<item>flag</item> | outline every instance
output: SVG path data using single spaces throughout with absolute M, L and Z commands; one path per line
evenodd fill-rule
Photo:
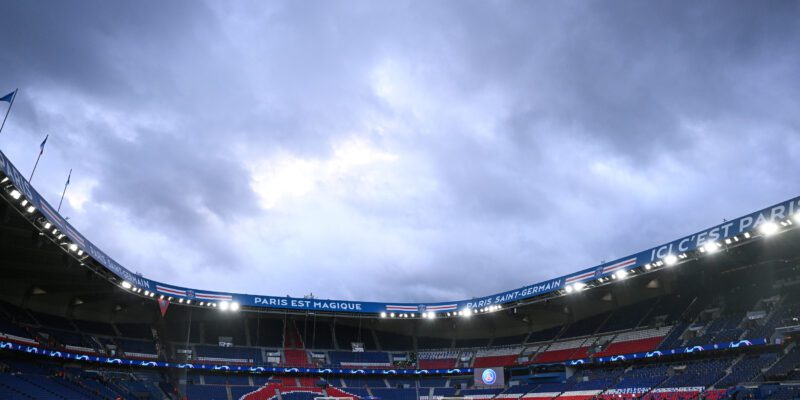
M 170 303 L 169 302 L 167 299 L 159 299 L 158 301 L 159 307 L 162 315 L 162 319 L 164 317 L 168 307 Z
M 1 98 L 0 97 L 0 101 L 3 101 L 11 103 L 16 92 L 16 91 L 9 93 Z
M 45 145 L 49 137 L 49 134 L 48 134 L 45 139 L 41 142 L 40 147 L 40 155 L 43 154 L 43 151 L 45 147 Z

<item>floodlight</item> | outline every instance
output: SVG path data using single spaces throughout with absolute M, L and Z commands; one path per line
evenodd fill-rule
M 579 291 L 585 288 L 587 286 L 583 283 L 581 282 L 577 282 L 573 284 L 573 286 L 575 291 Z
M 223 301 L 219 303 L 219 308 L 223 311 L 227 311 L 230 307 L 230 303 L 227 302 L 227 301 Z
M 702 248 L 708 253 L 715 253 L 719 248 L 716 242 L 709 242 L 704 244 Z
M 674 265 L 678 260 L 676 256 L 672 254 L 670 254 L 663 258 L 664 263 L 669 266 Z
M 18 190 L 14 189 L 9 194 L 10 196 L 16 200 L 17 200 L 21 197 L 21 193 Z
M 237 302 L 232 302 L 230 305 L 230 310 L 235 312 L 240 310 L 240 304 Z
M 395 316 L 395 313 L 391 313 L 390 316 L 391 318 L 395 318 L 396 314 Z
M 571 285 L 567 285 L 565 288 L 566 293 L 572 293 L 574 289 Z
M 775 223 L 771 222 L 766 222 L 759 225 L 759 231 L 766 236 L 769 236 L 773 234 L 777 233 L 778 229 L 779 229 L 777 225 Z
M 121 285 L 122 287 L 126 289 L 130 289 L 132 287 L 131 283 L 127 282 L 128 281 L 123 281 Z
M 387 316 L 386 312 L 381 312 L 380 315 L 381 318 L 386 318 Z

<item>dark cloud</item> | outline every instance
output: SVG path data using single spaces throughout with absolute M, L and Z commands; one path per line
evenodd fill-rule
M 65 209 L 80 230 L 124 264 L 154 278 L 187 285 L 257 293 L 416 301 L 471 297 L 516 287 L 618 257 L 796 195 L 800 187 L 787 172 L 799 168 L 798 117 L 800 14 L 797 2 L 612 2 L 435 2 L 349 2 L 125 3 L 77 2 L 6 3 L 0 16 L 0 91 L 20 86 L 21 95 L 3 137 L 4 151 L 25 171 L 32 151 L 46 130 L 53 138 L 36 185 L 51 199 L 59 195 L 65 170 L 77 170 Z

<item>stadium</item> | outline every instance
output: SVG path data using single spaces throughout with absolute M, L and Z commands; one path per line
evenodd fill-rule
M 63 219 L 1 153 L 2 277 L 0 304 L 0 396 L 4 399 L 90 399 L 295 400 L 325 398 L 405 400 L 464 399 L 647 399 L 794 398 L 800 394 L 800 353 L 795 340 L 800 329 L 800 229 L 800 198 L 795 198 L 634 254 L 546 281 L 466 300 L 432 303 L 380 303 L 228 293 L 152 281 L 121 266 Z
M 0 6 L 0 400 L 651 400 L 800 399 L 800 134 L 800 1 L 700 1 L 328 0 L 8 1 Z

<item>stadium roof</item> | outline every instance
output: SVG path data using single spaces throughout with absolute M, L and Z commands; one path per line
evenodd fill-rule
M 378 315 L 393 318 L 422 318 L 467 316 L 478 313 L 492 312 L 551 297 L 564 295 L 621 280 L 632 274 L 644 274 L 733 247 L 787 230 L 795 228 L 795 222 L 800 220 L 800 196 L 775 205 L 640 252 L 565 275 L 502 292 L 469 299 L 432 303 L 387 303 L 346 300 L 330 300 L 235 293 L 217 291 L 212 288 L 190 288 L 148 279 L 121 265 L 78 232 L 66 219 L 59 215 L 21 174 L 4 154 L 0 151 L 0 167 L 2 186 L 2 195 L 44 235 L 54 242 L 84 266 L 103 273 L 111 282 L 139 296 L 155 299 L 165 299 L 197 306 L 236 310 L 240 307 Z

